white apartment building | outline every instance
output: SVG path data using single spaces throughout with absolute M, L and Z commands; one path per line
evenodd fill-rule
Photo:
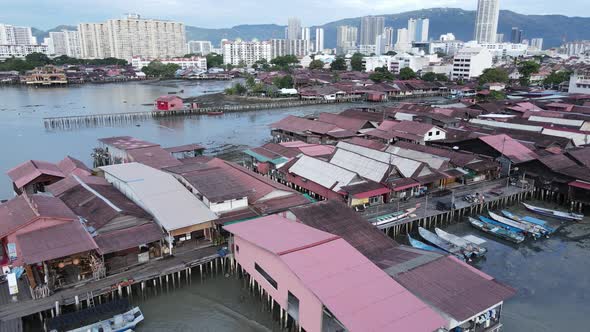
M 213 47 L 211 41 L 198 41 L 192 40 L 194 41 L 189 41 L 187 44 L 187 53 L 190 54 L 199 54 L 203 56 L 205 56 L 212 52 Z
M 501 43 L 478 43 L 473 41 L 465 44 L 465 47 L 480 47 L 488 49 L 494 58 L 514 57 L 518 57 L 526 55 L 529 47 L 525 44 Z
M 497 32 L 500 8 L 499 5 L 499 0 L 478 0 L 476 19 L 475 26 L 474 39 L 480 43 L 495 43 L 497 40 Z
M 32 53 L 39 53 L 48 54 L 48 45 L 0 45 L 0 60 L 8 59 L 12 57 L 19 58 L 23 58 Z
M 337 26 L 337 53 L 341 53 L 340 54 L 349 52 L 351 50 L 355 50 L 356 48 L 358 37 L 358 28 L 353 26 Z
M 443 42 L 450 41 L 455 41 L 456 39 L 455 35 L 452 33 L 445 33 L 447 34 L 440 35 L 439 40 Z
M 397 29 L 397 40 L 394 47 L 395 51 L 400 52 L 406 52 L 410 50 L 412 45 L 410 39 L 410 33 L 408 29 L 407 28 Z
M 206 71 L 207 69 L 207 62 L 206 57 L 194 56 L 195 57 L 185 58 L 182 57 L 178 58 L 171 58 L 159 59 L 136 57 L 131 58 L 131 64 L 136 70 L 140 70 L 144 67 L 149 65 L 152 61 L 157 60 L 164 64 L 174 64 L 178 65 L 182 69 L 196 69 Z
M 408 21 L 408 31 L 410 42 L 424 42 L 428 41 L 429 29 L 429 19 L 425 18 L 417 18 L 419 19 L 410 18 Z
M 302 36 L 301 23 L 300 19 L 292 17 L 288 19 L 288 25 L 286 29 L 286 33 L 285 38 L 288 39 L 301 39 Z
M 441 61 L 436 54 L 426 55 L 416 55 L 405 53 L 400 53 L 393 56 L 384 56 L 386 55 L 367 57 L 363 57 L 364 67 L 366 72 L 373 72 L 377 68 L 386 67 L 391 73 L 399 74 L 400 70 L 404 68 L 410 68 L 416 72 L 425 70 L 431 66 L 439 65 Z
M 448 40 L 446 41 L 437 41 L 429 43 L 429 48 L 428 53 L 432 54 L 434 53 L 441 52 L 451 56 L 455 54 L 459 50 L 463 48 L 465 43 L 461 41 L 455 40 Z
M 186 53 L 185 27 L 184 23 L 151 19 L 143 19 L 138 15 L 133 14 L 121 19 L 112 19 L 104 23 L 79 24 L 79 28 L 82 44 L 82 53 L 85 58 L 97 58 L 112 57 L 129 60 L 136 56 L 156 58 L 163 58 L 181 56 Z
M 530 44 L 530 48 L 534 50 L 540 51 L 543 50 L 543 38 L 532 38 Z
M 0 24 L 0 44 L 5 45 L 37 45 L 36 37 L 33 37 L 31 27 L 16 26 L 5 24 Z
M 590 68 L 582 70 L 583 69 L 576 69 L 572 75 L 571 75 L 569 84 L 569 88 L 568 93 L 575 93 L 590 94 Z
M 458 51 L 454 58 L 453 65 L 453 69 L 451 77 L 454 80 L 475 78 L 480 76 L 484 70 L 493 66 L 493 57 L 491 53 L 487 48 L 481 47 L 467 47 Z
M 316 28 L 315 31 L 315 52 L 318 53 L 323 52 L 324 48 L 324 29 L 322 28 Z
M 82 58 L 87 59 L 102 59 L 112 56 L 110 44 L 110 35 L 108 23 L 82 23 L 78 25 L 78 30 L 80 34 L 80 38 Z
M 580 55 L 586 52 L 590 51 L 590 41 L 584 40 L 582 41 L 577 41 L 569 42 L 563 45 L 562 46 L 562 50 L 563 48 L 565 54 L 569 56 L 575 56 Z
M 50 54 L 59 56 L 64 55 L 75 58 L 81 58 L 82 54 L 81 44 L 80 39 L 80 35 L 78 31 L 73 31 L 63 30 L 58 32 L 49 32 L 49 38 L 47 42 Z
M 247 41 L 238 40 L 234 41 L 225 41 L 222 45 L 222 52 L 224 64 L 230 64 L 236 66 L 243 62 L 244 63 L 249 66 L 253 65 L 257 61 L 264 59 L 270 61 L 271 57 L 271 43 L 266 41 Z

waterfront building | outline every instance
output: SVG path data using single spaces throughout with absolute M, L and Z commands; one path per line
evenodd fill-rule
M 480 43 L 495 43 L 497 39 L 497 34 L 499 15 L 500 8 L 499 5 L 499 0 L 478 0 L 475 26 L 474 39 Z
M 35 68 L 34 70 L 28 71 L 24 79 L 25 83 L 28 85 L 39 85 L 43 86 L 60 85 L 64 85 L 68 83 L 67 77 L 63 68 L 58 67 L 51 65 L 46 65 L 46 66 Z
M 355 50 L 357 46 L 358 34 L 358 28 L 353 26 L 337 26 L 337 53 L 341 54 L 346 53 L 352 50 Z
M 315 51 L 316 53 L 320 53 L 323 52 L 324 48 L 324 29 L 322 28 L 316 28 L 315 31 Z
M 383 33 L 384 27 L 384 17 L 378 16 L 366 16 L 361 18 L 360 41 L 360 45 L 375 45 L 377 36 Z
M 352 331 L 359 330 L 381 330 L 386 331 L 409 330 L 419 332 L 430 332 L 445 326 L 445 320 L 437 313 L 391 278 L 342 238 L 278 216 L 270 216 L 225 226 L 225 230 L 232 234 L 231 248 L 237 263 L 269 296 L 271 301 L 279 306 L 280 310 L 286 312 L 288 320 L 306 331 L 315 332 L 336 328 Z M 350 273 L 353 266 L 357 269 L 362 266 L 362 273 Z
M 122 19 L 112 19 L 104 23 L 85 23 L 78 25 L 81 37 L 83 54 L 85 58 L 99 58 L 112 57 L 129 60 L 134 56 L 159 58 L 183 56 L 186 52 L 185 28 L 184 23 L 151 19 L 144 19 L 134 13 Z
M 165 95 L 157 98 L 155 104 L 155 109 L 161 111 L 170 111 L 183 110 L 184 108 L 184 104 L 182 98 L 179 97 L 174 95 Z
M 17 58 L 23 58 L 32 53 L 38 53 L 49 54 L 47 45 L 0 45 L 0 60 L 3 60 L 14 57 Z
M 131 64 L 136 70 L 140 70 L 144 67 L 149 65 L 153 61 L 158 61 L 164 64 L 174 64 L 178 65 L 182 69 L 194 69 L 202 71 L 207 71 L 207 61 L 206 57 L 200 56 L 195 56 L 187 58 L 183 57 L 173 58 L 163 58 L 157 59 L 151 58 L 147 58 L 135 56 L 131 60 Z
M 37 43 L 36 37 L 33 37 L 31 27 L 16 26 L 5 24 L 0 24 L 0 45 L 36 45 Z
M 493 62 L 493 57 L 491 53 L 487 48 L 479 47 L 467 47 L 458 51 L 454 57 L 453 62 L 453 69 L 451 79 L 455 80 L 459 80 L 461 79 L 466 80 L 480 76 L 486 68 L 492 68 Z
M 219 217 L 213 212 L 201 201 L 192 194 L 175 178 L 170 174 L 140 163 L 129 163 L 99 167 L 106 180 L 132 201 L 153 216 L 155 221 L 163 228 L 167 235 L 166 239 L 168 249 L 164 250 L 164 254 L 172 254 L 172 248 L 187 241 L 195 243 L 195 239 L 203 241 L 211 241 L 213 236 L 214 222 Z
M 106 154 L 106 160 L 95 160 L 96 164 L 105 165 L 136 162 L 141 163 L 157 169 L 181 165 L 182 163 L 171 155 L 171 153 L 167 151 L 158 144 L 142 140 L 128 136 L 119 136 L 99 139 L 100 147 Z
M 187 47 L 187 52 L 190 54 L 195 54 L 203 56 L 205 56 L 212 52 L 213 48 L 212 43 L 209 41 L 198 41 L 192 40 L 188 42 Z
M 302 39 L 302 30 L 301 23 L 300 19 L 292 17 L 288 19 L 288 25 L 286 31 L 285 39 L 292 40 Z
M 235 41 L 227 41 L 222 43 L 222 52 L 224 64 L 230 64 L 236 66 L 243 64 L 250 66 L 254 64 L 255 62 L 263 59 L 269 61 L 272 59 L 272 43 L 265 41 L 247 41 L 237 40 Z
M 410 42 L 424 42 L 428 41 L 429 29 L 429 18 L 417 18 L 419 19 L 410 18 L 408 21 L 408 31 Z

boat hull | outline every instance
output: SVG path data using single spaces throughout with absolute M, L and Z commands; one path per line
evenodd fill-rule
M 502 227 L 489 222 L 491 219 L 479 215 L 480 220 L 470 217 L 468 217 L 471 225 L 476 228 L 484 232 L 495 236 L 504 240 L 518 244 L 524 242 L 525 238 L 522 234 L 518 233 L 512 232 Z
M 581 221 L 584 217 L 584 215 L 577 214 L 548 209 L 537 207 L 526 203 L 522 203 L 527 209 L 533 212 L 543 215 L 555 218 L 562 220 L 571 221 Z

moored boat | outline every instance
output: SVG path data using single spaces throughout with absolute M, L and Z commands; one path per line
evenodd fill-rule
M 471 255 L 477 257 L 481 257 L 485 255 L 488 250 L 484 247 L 480 246 L 463 238 L 447 232 L 439 228 L 435 228 L 436 234 L 441 238 L 461 248 L 465 251 L 471 253 Z
M 512 232 L 506 229 L 496 225 L 487 222 L 486 220 L 492 220 L 483 216 L 479 216 L 480 220 L 470 217 L 468 219 L 471 225 L 476 228 L 484 232 L 495 236 L 500 238 L 517 244 L 523 242 L 526 238 L 520 233 Z
M 520 222 L 524 222 L 537 225 L 541 227 L 546 230 L 549 234 L 553 233 L 557 230 L 556 229 L 549 226 L 547 222 L 541 219 L 536 218 L 528 216 L 526 216 L 522 217 L 514 214 L 509 211 L 505 210 L 501 210 L 502 214 L 506 217 L 510 219 L 515 220 Z
M 520 231 L 531 236 L 536 239 L 548 234 L 547 231 L 541 227 L 537 225 L 519 222 L 499 215 L 494 212 L 488 211 L 488 213 L 492 219 L 504 225 Z
M 82 332 L 93 331 L 116 332 L 124 332 L 129 330 L 133 331 L 137 324 L 144 320 L 144 317 L 139 307 L 135 307 L 130 310 L 122 314 L 116 315 L 109 319 L 68 331 L 69 332 Z
M 581 221 L 585 216 L 581 214 L 577 214 L 570 212 L 565 212 L 554 210 L 539 207 L 524 203 L 522 203 L 527 209 L 534 212 L 539 214 L 556 218 L 561 220 L 574 221 Z
M 416 211 L 416 208 L 410 208 L 403 212 L 401 211 L 387 215 L 379 217 L 374 221 L 372 223 L 373 225 L 378 227 L 380 228 L 384 228 L 388 226 L 389 224 L 406 219 L 408 216 Z
M 408 234 L 408 237 L 410 245 L 415 248 L 418 249 L 434 252 L 443 254 L 447 254 L 448 253 L 444 251 L 433 246 L 427 244 L 421 241 L 417 240 L 413 238 Z
M 225 113 L 222 111 L 210 111 L 205 114 L 213 116 L 223 115 Z
M 463 249 L 441 238 L 434 233 L 431 232 L 422 227 L 419 227 L 419 234 L 426 240 L 430 243 L 443 250 L 456 256 L 456 257 L 464 259 L 469 257 L 470 253 L 465 252 Z

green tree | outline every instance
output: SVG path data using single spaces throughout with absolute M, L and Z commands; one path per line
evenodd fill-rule
M 293 88 L 293 83 L 294 85 L 293 79 L 291 75 L 287 75 L 283 76 L 279 76 L 275 77 L 272 81 L 274 86 L 278 89 L 289 88 Z
M 280 70 L 287 70 L 293 65 L 299 63 L 299 62 L 296 56 L 292 55 L 284 55 L 286 56 L 281 56 L 274 58 L 269 62 Z
M 252 88 L 252 92 L 256 94 L 264 93 L 266 89 L 266 86 L 262 83 L 256 83 Z
M 210 53 L 206 55 L 207 64 L 207 68 L 222 67 L 223 65 L 223 56 L 215 53 Z
M 27 55 L 26 54 L 25 61 L 34 67 L 38 67 L 50 64 L 52 64 L 51 60 L 47 55 L 42 53 L 35 52 Z
M 233 88 L 236 92 L 236 94 L 241 95 L 245 94 L 248 91 L 246 87 L 240 83 L 235 83 L 233 87 Z
M 324 67 L 324 62 L 318 59 L 312 61 L 309 66 L 309 69 L 313 70 L 318 69 L 323 69 Z
M 399 76 L 401 80 L 410 80 L 416 78 L 416 74 L 411 68 L 407 67 L 400 69 L 400 74 Z
M 353 71 L 362 71 L 363 69 L 363 54 L 359 53 L 354 53 L 351 59 L 351 67 Z
M 245 83 L 247 88 L 249 89 L 253 89 L 256 83 L 254 77 L 250 75 L 249 75 L 246 80 Z
M 482 85 L 486 83 L 507 83 L 509 80 L 509 76 L 507 72 L 507 71 L 501 68 L 489 68 L 484 70 L 478 81 L 480 85 Z
M 543 82 L 544 86 L 547 86 L 551 88 L 554 88 L 560 84 L 564 82 L 569 80 L 572 73 L 573 72 L 565 70 L 563 71 L 553 71 L 550 75 L 545 78 Z
M 421 78 L 422 80 L 430 82 L 436 81 L 436 74 L 433 72 L 428 72 L 424 74 L 423 74 Z
M 149 63 L 148 66 L 143 67 L 142 70 L 146 75 L 146 76 L 159 78 L 166 79 L 174 78 L 176 76 L 176 72 L 181 66 L 174 64 L 164 64 L 161 62 L 156 60 Z
M 519 80 L 521 85 L 522 86 L 526 86 L 530 85 L 530 79 L 531 75 L 538 72 L 540 68 L 540 64 L 534 61 L 523 61 L 519 63 L 517 67 L 520 75 L 521 76 Z
M 342 57 L 337 57 L 331 64 L 330 66 L 332 71 L 338 71 L 347 70 L 347 67 L 345 59 Z
M 375 68 L 375 71 L 369 75 L 369 79 L 370 79 L 376 83 L 379 83 L 385 81 L 392 81 L 395 79 L 395 75 L 389 71 L 386 67 L 378 67 L 380 68 Z
M 497 101 L 504 100 L 506 99 L 506 95 L 504 92 L 500 91 L 490 91 L 489 95 L 483 96 L 478 95 L 477 99 L 480 101 Z
M 334 72 L 332 75 L 331 79 L 332 83 L 336 83 L 340 81 L 341 79 L 340 75 L 338 74 L 340 73 Z

